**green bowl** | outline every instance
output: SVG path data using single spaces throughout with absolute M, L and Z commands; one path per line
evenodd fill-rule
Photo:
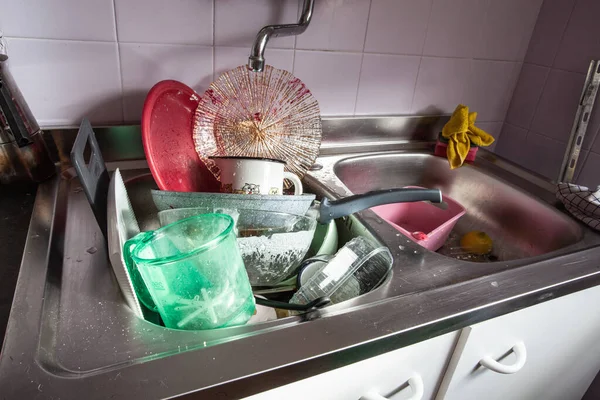
M 334 219 L 327 224 L 318 224 L 306 258 L 312 257 L 318 255 L 332 255 L 337 251 L 338 243 L 338 234 L 336 225 Z

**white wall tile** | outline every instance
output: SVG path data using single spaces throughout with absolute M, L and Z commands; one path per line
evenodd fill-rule
M 37 0 L 0 0 L 0 28 L 6 36 L 35 38 L 111 41 L 116 41 L 113 7 L 112 1 L 102 0 L 55 0 L 51 1 Z
M 147 93 L 152 86 L 161 80 L 170 79 L 178 80 L 188 85 L 201 94 L 212 81 L 213 63 L 212 48 L 208 47 L 184 45 L 140 44 L 126 44 L 119 44 L 122 70 L 124 105 L 124 119 L 128 122 L 138 122 L 141 117 L 142 107 Z
M 547 66 L 552 66 L 560 45 L 562 37 L 567 26 L 573 8 L 575 4 L 576 0 L 552 0 L 550 1 L 544 1 L 539 13 L 535 28 L 532 34 L 525 60 L 530 63 Z
M 490 2 L 482 27 L 479 44 L 475 48 L 474 56 L 477 58 L 502 60 L 523 61 L 525 56 L 531 35 L 535 26 L 536 20 L 543 0 L 489 0 Z
M 361 55 L 353 53 L 307 51 L 296 50 L 294 66 L 294 75 L 303 81 L 312 92 L 318 101 L 323 115 L 352 115 L 354 111 L 361 63 Z
M 313 16 L 308 28 L 304 33 L 297 37 L 296 48 L 301 49 L 306 49 L 348 51 L 362 51 L 364 46 L 370 2 L 365 0 L 320 0 L 316 2 Z
M 213 0 L 115 0 L 118 40 L 122 42 L 157 43 L 186 44 L 212 45 L 213 41 Z
M 582 171 L 588 156 L 590 152 L 585 150 L 582 150 L 579 156 L 577 164 L 575 170 L 573 180 L 573 182 L 578 183 L 579 183 L 579 177 Z
M 581 74 L 557 70 L 552 70 L 549 75 L 543 91 L 531 125 L 531 130 L 557 140 L 566 142 L 570 134 L 579 100 L 583 87 L 585 76 Z
M 531 131 L 527 134 L 527 146 L 530 150 L 527 161 L 528 168 L 549 179 L 553 180 L 557 180 L 560 169 L 566 149 L 566 143 L 555 140 L 542 135 L 537 134 Z
M 412 54 L 421 55 L 425 38 L 432 0 L 372 0 L 366 39 L 365 51 L 398 54 Z
M 465 101 L 464 95 L 467 82 L 469 81 L 471 60 L 465 59 L 423 57 L 420 66 L 411 113 L 416 115 L 423 114 L 437 114 L 452 113 L 457 105 Z
M 475 45 L 478 44 L 483 21 L 489 4 L 488 0 L 434 0 L 429 21 L 423 55 L 451 57 L 464 57 L 468 58 L 473 56 Z M 470 21 L 462 24 L 458 21 Z
M 591 147 L 591 150 L 596 153 L 600 154 L 600 134 L 599 132 L 596 136 L 594 141 Z
M 598 102 L 600 102 L 600 98 L 597 98 L 594 106 L 591 112 L 591 116 L 588 125 L 585 138 L 584 139 L 582 147 L 583 149 L 588 150 L 592 147 L 597 137 L 600 137 L 599 131 L 600 129 L 600 106 L 598 106 Z M 597 148 L 600 150 L 600 146 Z M 598 153 L 600 151 L 595 151 Z
M 215 45 L 222 46 L 238 46 L 250 48 L 254 39 L 261 28 L 267 25 L 276 24 L 290 24 L 298 22 L 298 0 L 215 0 Z M 294 36 L 269 39 L 268 47 L 283 48 L 294 48 Z
M 501 131 L 502 133 L 503 122 L 476 122 L 476 126 L 485 131 L 489 134 L 494 137 L 495 141 L 489 146 L 484 148 L 490 151 L 494 151 L 500 139 Z
M 420 62 L 420 56 L 406 56 L 365 54 L 362 65 L 356 109 L 356 115 L 377 114 L 386 114 L 390 115 L 409 114 Z
M 216 47 L 215 49 L 214 78 L 215 80 L 222 74 L 241 65 L 247 65 L 249 53 L 249 48 L 241 47 Z M 292 72 L 293 68 L 294 51 L 290 49 L 271 49 L 267 48 L 265 55 L 266 64 L 270 65 L 276 68 L 283 69 Z
M 525 168 L 529 168 L 529 164 L 528 161 L 531 156 L 527 142 L 527 138 L 528 130 L 505 123 L 503 126 L 498 142 L 495 147 L 494 152 L 510 160 L 511 161 L 524 166 Z
M 311 25 L 303 35 L 296 37 L 274 38 L 267 44 L 266 59 L 268 64 L 290 71 L 305 81 L 320 101 L 323 115 L 384 114 L 428 114 L 451 113 L 459 102 L 466 104 L 479 113 L 478 123 L 503 120 L 526 46 L 542 0 L 317 0 Z M 97 104 L 97 93 L 109 94 L 120 102 L 94 111 L 95 116 L 106 115 L 106 122 L 117 120 L 138 121 L 146 91 L 159 80 L 171 78 L 180 80 L 200 91 L 223 72 L 247 63 L 251 45 L 258 31 L 265 25 L 297 22 L 303 0 L 51 0 L 0 0 L 0 29 L 4 28 L 8 37 L 20 36 L 121 43 L 115 60 L 115 49 L 100 65 L 110 73 L 91 81 L 90 98 L 81 96 L 72 111 Z M 65 60 L 60 60 L 62 70 L 71 71 L 92 63 L 98 57 L 85 52 L 96 48 L 75 41 Z M 37 100 L 37 110 L 50 121 L 71 121 L 80 115 L 68 116 L 62 107 L 56 113 L 43 97 Z M 600 111 L 592 117 L 585 146 L 592 147 L 600 125 Z M 555 90 L 558 105 L 553 109 L 545 103 L 547 110 L 570 109 L 566 98 L 573 95 L 572 85 L 568 85 L 567 95 Z M 37 63 L 54 72 L 57 57 L 38 58 Z M 69 95 L 52 92 L 56 105 L 71 104 Z M 529 115 L 533 110 L 521 106 L 516 102 L 513 109 Z M 537 132 L 557 139 L 558 125 L 549 127 L 556 132 Z M 594 6 L 589 0 L 576 0 L 588 8 Z M 537 116 L 544 126 L 556 122 Z M 20 56 L 9 48 L 11 59 Z M 79 47 L 87 49 L 80 54 L 74 54 Z M 51 83 L 38 90 L 43 94 Z M 528 101 L 536 97 L 527 92 Z M 85 77 L 79 85 L 88 85 Z M 565 4 L 571 0 L 554 0 Z M 119 83 L 103 85 L 104 81 Z
M 520 64 L 515 62 L 496 61 L 476 60 L 471 61 L 471 72 L 466 87 L 464 97 L 464 104 L 469 105 L 471 110 L 478 113 L 477 121 L 503 121 L 505 117 L 520 70 Z
M 587 157 L 580 173 L 576 181 L 578 184 L 586 186 L 589 188 L 594 189 L 600 185 L 600 154 L 590 152 Z
M 590 60 L 600 58 L 600 41 L 597 39 L 600 34 L 600 25 L 598 22 L 598 15 L 600 15 L 600 1 L 596 0 L 578 0 L 576 3 L 571 15 L 570 20 L 563 37 L 553 67 L 586 74 L 589 66 Z
M 43 126 L 79 125 L 83 117 L 89 118 L 92 122 L 103 123 L 122 123 L 121 89 L 117 48 L 117 43 L 65 41 L 9 38 L 8 43 L 10 50 L 10 70 L 37 120 Z
M 592 130 L 593 126 L 597 127 L 600 122 L 597 117 L 600 117 L 600 110 L 594 106 L 594 110 L 592 112 L 592 119 L 589 123 L 588 126 L 582 147 L 583 150 L 590 150 L 594 143 L 596 138 L 598 137 L 598 130 Z
M 506 121 L 512 124 L 526 128 L 529 128 L 542 93 L 543 88 L 549 73 L 550 69 L 546 67 L 525 63 L 521 71 L 518 82 L 513 95 L 506 117 Z

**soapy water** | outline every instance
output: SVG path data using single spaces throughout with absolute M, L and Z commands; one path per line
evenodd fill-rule
M 238 237 L 238 244 L 250 281 L 251 285 L 272 285 L 278 283 L 288 276 L 300 263 L 308 250 L 314 234 L 313 230 L 284 233 L 275 233 L 270 235 L 243 237 Z

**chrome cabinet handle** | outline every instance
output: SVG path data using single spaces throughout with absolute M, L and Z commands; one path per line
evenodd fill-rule
M 519 342 L 514 345 L 512 349 L 517 359 L 515 363 L 511 365 L 505 365 L 500 363 L 489 356 L 482 358 L 479 363 L 484 367 L 488 369 L 497 373 L 506 374 L 512 374 L 517 372 L 522 369 L 526 362 L 527 358 L 526 348 L 524 342 Z
M 414 374 L 408 381 L 408 386 L 412 389 L 413 395 L 409 400 L 421 400 L 423 396 L 424 392 L 424 388 L 422 379 L 420 375 Z M 361 397 L 360 400 L 388 400 L 387 398 L 379 394 L 374 391 L 371 391 Z

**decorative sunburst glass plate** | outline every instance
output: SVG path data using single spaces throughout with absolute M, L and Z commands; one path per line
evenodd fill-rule
M 220 172 L 216 164 L 208 157 L 215 156 L 229 156 L 262 157 L 286 161 L 286 169 L 302 177 L 313 164 L 318 154 L 322 133 L 319 104 L 304 83 L 290 73 L 267 65 L 262 73 L 249 71 L 246 66 L 241 66 L 223 74 L 206 90 L 197 107 L 194 118 L 193 138 L 196 150 L 200 158 L 218 179 Z

